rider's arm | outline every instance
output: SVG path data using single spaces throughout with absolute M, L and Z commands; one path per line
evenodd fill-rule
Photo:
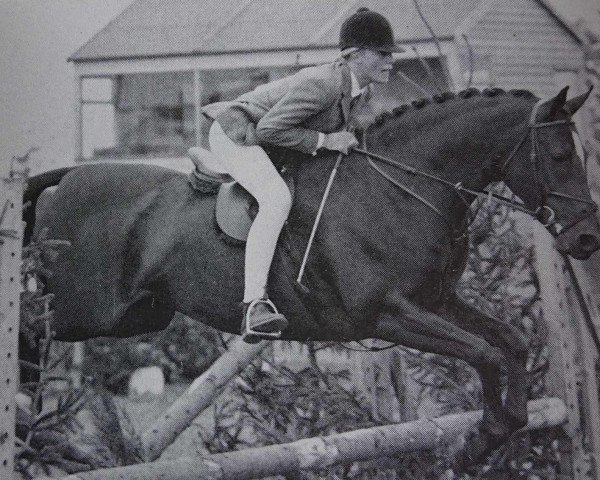
M 304 122 L 310 118 L 331 108 L 339 108 L 337 102 L 339 95 L 334 85 L 324 79 L 306 78 L 291 87 L 288 91 L 257 123 L 256 132 L 258 139 L 261 143 L 267 143 L 279 146 L 291 148 L 307 153 L 315 153 L 319 145 L 320 132 L 303 126 Z

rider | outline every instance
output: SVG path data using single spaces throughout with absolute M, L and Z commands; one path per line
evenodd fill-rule
M 267 278 L 279 235 L 291 208 L 291 197 L 288 187 L 261 146 L 267 144 L 290 148 L 306 153 L 315 154 L 321 149 L 336 151 L 346 154 L 358 143 L 354 135 L 348 131 L 348 119 L 353 99 L 364 105 L 370 96 L 370 83 L 388 83 L 392 66 L 392 52 L 404 51 L 395 42 L 391 25 L 385 17 L 366 8 L 361 8 L 342 23 L 340 34 L 340 57 L 332 63 L 303 69 L 291 76 L 262 85 L 230 102 L 218 102 L 204 107 L 203 112 L 215 120 L 210 128 L 209 139 L 211 151 L 216 154 L 225 170 L 258 201 L 259 209 L 248 235 L 245 253 L 245 270 L 244 311 L 242 323 L 242 336 L 247 343 L 254 343 L 263 338 L 273 338 L 289 324 L 266 296 Z

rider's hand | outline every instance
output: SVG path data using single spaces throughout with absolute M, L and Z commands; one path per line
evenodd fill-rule
M 352 148 L 358 146 L 359 143 L 353 133 L 346 131 L 340 131 L 326 134 L 323 143 L 323 148 L 330 150 L 337 151 L 343 153 L 347 155 Z

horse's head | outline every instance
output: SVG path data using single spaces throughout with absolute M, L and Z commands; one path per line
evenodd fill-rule
M 505 181 L 512 191 L 520 197 L 527 207 L 538 212 L 540 221 L 546 225 L 555 237 L 555 246 L 560 252 L 568 254 L 577 259 L 585 259 L 600 248 L 600 225 L 596 217 L 597 205 L 592 201 L 583 164 L 583 151 L 571 118 L 586 100 L 590 92 L 585 93 L 570 100 L 566 100 L 568 86 L 555 97 L 546 101 L 540 101 L 533 107 L 526 132 L 502 166 Z

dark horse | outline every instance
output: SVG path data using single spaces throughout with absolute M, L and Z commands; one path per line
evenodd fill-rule
M 401 107 L 377 120 L 364 134 L 371 157 L 357 151 L 344 158 L 329 197 L 308 262 L 304 282 L 311 293 L 298 289 L 294 279 L 336 154 L 304 158 L 295 171 L 297 191 L 289 221 L 281 237 L 272 267 L 269 294 L 291 322 L 282 338 L 288 340 L 344 340 L 377 338 L 416 349 L 461 358 L 478 370 L 483 386 L 485 409 L 480 438 L 485 438 L 486 448 L 499 444 L 527 421 L 527 337 L 516 328 L 478 310 L 456 297 L 455 286 L 465 267 L 468 253 L 467 218 L 469 204 L 489 183 L 503 180 L 528 209 L 538 212 L 557 229 L 555 243 L 558 250 L 584 260 L 600 247 L 600 229 L 581 162 L 576 152 L 571 117 L 587 98 L 585 94 L 567 101 L 565 88 L 556 97 L 541 103 L 529 92 L 494 89 L 481 92 L 471 89 L 456 95 L 446 94 Z M 35 231 L 48 226 L 50 238 L 70 240 L 71 244 L 49 268 L 54 272 L 48 286 L 55 295 L 53 326 L 58 340 L 77 341 L 99 336 L 129 336 L 166 328 L 176 310 L 226 332 L 240 333 L 243 249 L 223 241 L 214 223 L 215 196 L 199 194 L 191 189 L 184 174 L 145 165 L 95 164 L 32 177 L 26 199 L 34 203 L 42 189 L 61 180 L 49 206 L 39 215 Z M 508 374 L 508 396 L 502 401 L 500 377 Z M 407 164 L 429 175 L 409 173 L 402 164 Z M 26 219 L 31 227 L 35 211 L 31 208 Z

